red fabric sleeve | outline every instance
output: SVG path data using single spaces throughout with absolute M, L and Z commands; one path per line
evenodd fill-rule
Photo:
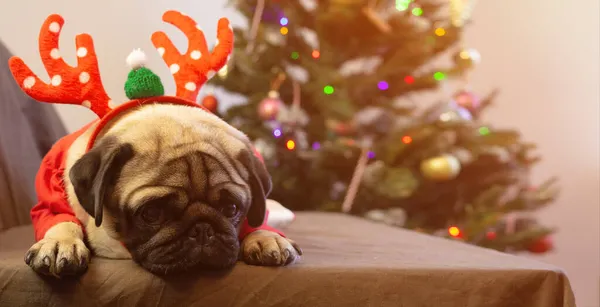
M 267 210 L 265 215 L 265 219 L 262 225 L 256 228 L 251 227 L 248 223 L 247 219 L 244 220 L 239 234 L 239 240 L 241 241 L 248 235 L 253 232 L 257 230 L 268 230 L 277 233 L 285 238 L 285 234 L 281 231 L 273 227 L 267 225 L 268 216 L 269 214 L 268 210 Z
M 63 222 L 72 222 L 82 226 L 81 222 L 77 219 L 67 199 L 63 181 L 64 161 L 67 148 L 69 144 L 59 141 L 48 153 L 43 159 L 36 177 L 35 184 L 38 199 L 38 203 L 31 209 L 30 214 L 34 229 L 36 242 L 42 239 L 49 228 L 57 224 Z

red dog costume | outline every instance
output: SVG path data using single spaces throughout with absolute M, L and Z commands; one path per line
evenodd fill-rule
M 130 78 L 138 71 L 144 70 L 151 78 L 146 74 L 140 81 L 126 84 L 126 91 L 131 101 L 114 108 L 102 85 L 92 38 L 87 34 L 81 34 L 76 37 L 78 67 L 71 67 L 62 60 L 58 47 L 59 35 L 64 23 L 63 17 L 54 14 L 47 18 L 40 31 L 39 46 L 42 61 L 51 78 L 51 83 L 47 84 L 40 80 L 19 57 L 14 57 L 9 60 L 9 65 L 15 79 L 26 94 L 38 101 L 48 101 L 53 103 L 82 105 L 92 110 L 99 118 L 76 132 L 64 137 L 57 142 L 44 158 L 37 175 L 35 186 L 39 202 L 30 210 L 36 241 L 42 240 L 48 229 L 61 222 L 73 222 L 86 229 L 77 218 L 67 199 L 63 179 L 67 151 L 75 140 L 92 125 L 98 123 L 87 146 L 87 151 L 92 148 L 98 134 L 108 122 L 123 111 L 138 107 L 145 104 L 164 103 L 198 107 L 210 112 L 195 102 L 201 86 L 217 71 L 224 66 L 233 49 L 233 32 L 227 19 L 223 18 L 219 20 L 217 33 L 218 41 L 214 49 L 209 52 L 203 33 L 191 18 L 176 11 L 167 11 L 163 16 L 163 20 L 174 25 L 185 33 L 189 41 L 188 51 L 181 55 L 164 32 L 155 32 L 152 36 L 152 42 L 172 72 L 177 86 L 176 96 L 163 96 L 164 92 L 160 79 L 143 66 L 143 61 L 134 61 Z M 260 229 L 271 230 L 283 235 L 281 232 L 267 225 L 268 210 L 263 225 L 257 228 L 251 228 L 245 220 L 240 233 L 240 240 L 253 231 Z M 138 56 L 144 56 L 142 52 L 136 51 Z M 257 151 L 257 156 L 262 160 Z

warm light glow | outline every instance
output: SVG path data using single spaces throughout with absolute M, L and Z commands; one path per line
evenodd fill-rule
M 443 28 L 438 28 L 435 30 L 435 34 L 438 36 L 444 36 L 446 32 Z M 461 52 L 461 56 L 462 58 L 462 54 Z
M 488 127 L 482 126 L 484 127 L 480 127 L 479 130 L 480 135 L 488 135 L 490 133 L 490 129 Z
M 389 88 L 389 84 L 385 81 L 380 81 L 378 84 L 378 88 L 381 90 L 387 90 Z
M 395 5 L 397 10 L 399 11 L 403 11 L 407 10 L 410 4 L 411 0 L 396 0 L 396 5 Z
M 288 28 L 286 27 L 281 27 L 280 32 L 283 36 L 284 35 L 288 34 Z
M 312 53 L 312 57 L 316 59 L 320 57 L 320 52 L 317 50 L 313 50 Z
M 454 226 L 448 228 L 448 232 L 451 236 L 456 237 L 460 235 L 460 229 L 458 227 Z
M 402 142 L 405 144 L 410 144 L 412 142 L 412 138 L 409 136 L 403 136 L 402 138 Z
M 288 150 L 292 150 L 294 149 L 296 145 L 294 141 L 293 140 L 289 140 L 286 142 L 286 146 Z
M 464 50 L 459 53 L 460 58 L 466 60 L 470 58 L 471 57 L 469 52 L 468 50 Z
M 218 76 L 223 78 L 227 76 L 228 72 L 228 69 L 227 64 L 225 65 L 219 70 L 217 74 L 218 74 Z
M 488 231 L 486 234 L 486 238 L 489 240 L 493 240 L 496 239 L 497 235 L 496 232 L 492 231 Z
M 414 77 L 410 76 L 406 76 L 404 79 L 405 83 L 410 84 L 414 83 Z

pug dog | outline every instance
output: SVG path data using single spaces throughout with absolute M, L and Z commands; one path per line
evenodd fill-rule
M 83 227 L 74 222 L 61 222 L 51 226 L 26 254 L 25 261 L 36 272 L 57 277 L 80 274 L 86 270 L 92 253 L 101 257 L 120 259 L 131 259 L 149 271 L 158 274 L 168 274 L 194 269 L 229 269 L 240 259 L 251 265 L 282 266 L 295 262 L 302 253 L 297 244 L 277 231 L 263 226 L 266 208 L 266 199 L 271 189 L 271 180 L 264 165 L 255 154 L 248 138 L 241 132 L 218 117 L 200 108 L 162 103 L 148 104 L 123 112 L 109 122 L 97 136 L 92 148 L 88 151 L 86 146 L 95 128 L 96 123 L 85 127 L 66 152 L 63 180 L 68 202 Z M 240 239 L 245 227 L 254 230 Z

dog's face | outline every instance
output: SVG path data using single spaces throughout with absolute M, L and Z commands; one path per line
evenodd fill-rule
M 91 150 L 80 158 L 70 170 L 69 176 L 80 204 L 112 237 L 121 240 L 130 252 L 134 260 L 152 272 L 165 273 L 183 270 L 193 267 L 224 268 L 232 266 L 238 258 L 239 248 L 238 231 L 246 216 L 250 225 L 255 227 L 262 224 L 265 212 L 265 199 L 271 188 L 271 181 L 263 164 L 255 156 L 246 136 L 217 117 L 197 108 L 169 105 L 148 105 L 124 115 L 109 126 Z

